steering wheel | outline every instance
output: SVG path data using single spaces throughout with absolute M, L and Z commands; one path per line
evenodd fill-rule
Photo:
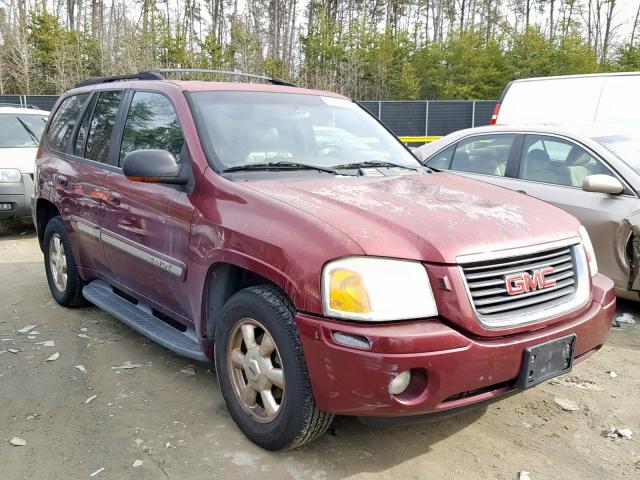
M 329 157 L 333 154 L 337 153 L 338 155 L 344 151 L 343 148 L 336 144 L 332 143 L 326 143 L 316 147 L 313 153 L 315 155 L 323 157 Z

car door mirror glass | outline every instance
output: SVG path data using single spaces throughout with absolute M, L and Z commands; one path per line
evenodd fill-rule
M 123 158 L 123 172 L 126 177 L 133 181 L 138 181 L 146 183 L 160 183 L 178 185 L 183 185 L 187 183 L 189 179 L 188 174 L 182 165 L 178 164 L 172 154 L 166 150 L 152 149 L 144 149 L 130 152 Z
M 610 194 L 619 194 L 624 191 L 624 187 L 618 179 L 609 175 L 597 174 L 595 175 L 591 175 L 584 178 L 582 187 L 583 191 Z

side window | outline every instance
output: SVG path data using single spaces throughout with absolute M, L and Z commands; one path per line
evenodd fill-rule
M 470 137 L 459 142 L 452 159 L 451 166 L 452 170 L 496 176 L 504 176 L 506 171 L 507 164 L 510 153 L 516 134 L 490 134 Z
M 98 95 L 96 93 L 91 100 L 86 110 L 79 126 L 75 141 L 73 150 L 73 154 L 82 157 L 84 156 L 84 151 L 88 132 L 93 112 Z
M 437 169 L 441 169 L 446 170 L 450 168 L 452 156 L 456 145 L 454 144 L 439 152 L 435 155 L 430 158 L 426 163 L 427 166 Z
M 170 152 L 179 163 L 180 155 L 184 144 L 184 140 L 176 112 L 168 99 L 163 94 L 148 92 L 135 92 L 127 116 L 126 122 L 124 127 L 120 155 L 120 164 L 126 154 L 135 150 L 148 149 L 161 149 Z
M 120 104 L 123 97 L 123 91 L 105 91 L 100 93 L 94 107 L 89 127 L 84 157 L 96 161 L 103 163 L 107 163 L 109 149 L 113 130 L 116 120 Z
M 566 186 L 581 187 L 585 177 L 595 174 L 611 174 L 610 170 L 598 159 L 581 147 L 569 141 L 560 138 L 541 135 L 527 135 L 524 145 L 523 154 L 520 170 L 520 178 L 540 182 Z
M 62 102 L 55 113 L 48 128 L 46 138 L 49 145 L 54 149 L 61 152 L 66 152 L 68 144 L 75 127 L 79 115 L 85 102 L 90 94 L 80 94 L 69 97 Z

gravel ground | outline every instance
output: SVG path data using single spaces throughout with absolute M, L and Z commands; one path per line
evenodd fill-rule
M 614 328 L 606 347 L 570 374 L 494 404 L 485 409 L 429 424 L 380 429 L 366 427 L 353 418 L 337 418 L 331 432 L 315 443 L 295 451 L 274 454 L 260 449 L 245 439 L 228 416 L 214 376 L 206 365 L 195 365 L 158 346 L 94 307 L 68 310 L 57 305 L 48 291 L 41 254 L 33 231 L 10 230 L 0 234 L 0 284 L 4 289 L 0 304 L 0 479 L 83 479 L 102 468 L 96 479 L 228 479 L 258 475 L 264 478 L 322 480 L 351 478 L 356 479 L 515 479 L 525 470 L 531 479 L 597 479 L 640 478 L 640 324 Z M 603 435 L 611 426 L 633 430 L 632 439 L 608 438 Z M 630 313 L 640 322 L 640 305 L 620 302 L 617 314 Z M 563 411 L 554 399 L 575 401 L 576 411 Z M 38 326 L 24 335 L 17 331 L 30 323 Z M 12 446 L 13 436 L 27 441 L 25 446 Z M 126 362 L 137 364 L 138 368 L 115 368 Z

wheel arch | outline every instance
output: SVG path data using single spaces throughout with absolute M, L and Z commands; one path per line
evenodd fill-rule
M 203 290 L 203 295 L 201 335 L 210 340 L 214 339 L 216 326 L 220 320 L 221 312 L 226 301 L 239 291 L 252 286 L 263 285 L 271 285 L 279 290 L 293 302 L 294 293 L 290 282 L 284 276 L 276 274 L 272 271 L 257 273 L 255 268 L 228 261 L 220 261 L 209 265 Z
M 38 198 L 36 202 L 36 220 L 35 224 L 40 248 L 44 252 L 44 232 L 49 221 L 56 216 L 60 215 L 60 212 L 56 205 L 44 198 Z

